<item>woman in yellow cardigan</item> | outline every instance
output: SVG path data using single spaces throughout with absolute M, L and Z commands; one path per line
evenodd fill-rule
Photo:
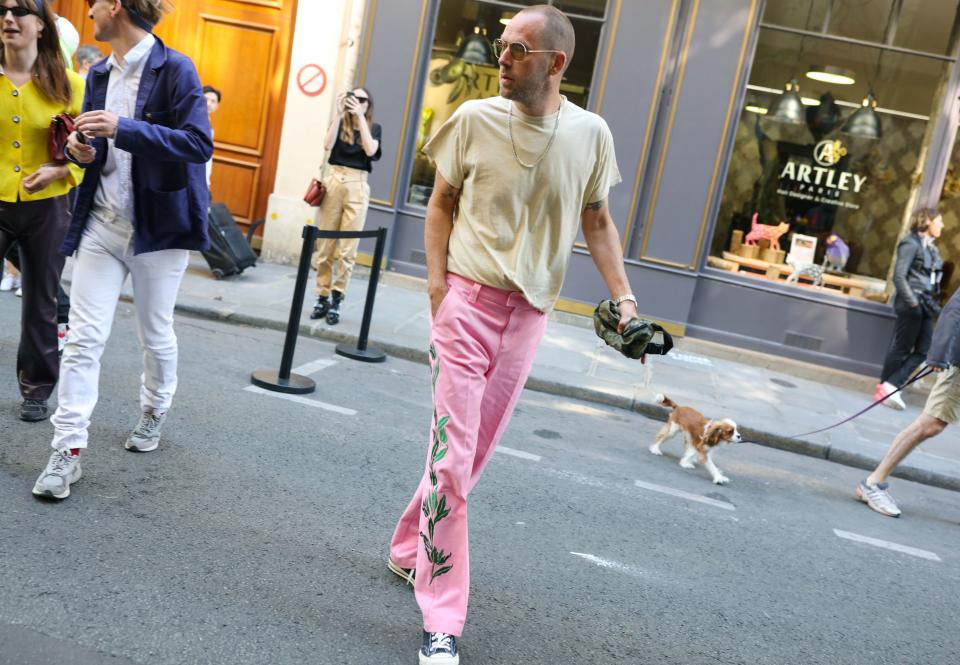
M 5 256 L 11 243 L 19 242 L 23 291 L 21 337 L 17 361 L 17 371 L 21 395 L 20 418 L 27 421 L 38 421 L 47 418 L 47 401 L 58 379 L 57 308 L 57 289 L 64 261 L 58 250 L 69 224 L 68 191 L 79 183 L 83 173 L 76 165 L 51 162 L 48 139 L 51 117 L 60 113 L 79 114 L 83 99 L 84 80 L 69 70 L 61 50 L 53 12 L 44 0 L 0 0 L 0 148 L 4 156 L 0 163 L 0 257 Z

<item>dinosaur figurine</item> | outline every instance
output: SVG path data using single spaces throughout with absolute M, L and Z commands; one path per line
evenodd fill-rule
M 751 245 L 755 245 L 759 239 L 768 239 L 770 242 L 770 248 L 774 250 L 780 250 L 779 238 L 789 230 L 789 223 L 783 222 L 775 226 L 760 224 L 758 222 L 758 214 L 756 213 L 752 216 L 751 230 L 745 239 L 744 244 Z

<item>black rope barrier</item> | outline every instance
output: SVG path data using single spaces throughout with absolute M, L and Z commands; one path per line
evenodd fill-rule
M 386 239 L 386 229 L 382 227 L 372 231 L 322 231 L 311 225 L 305 225 L 302 235 L 303 242 L 279 370 L 257 369 L 251 375 L 252 384 L 264 389 L 291 394 L 307 394 L 315 391 L 316 383 L 308 377 L 291 372 L 312 254 L 317 238 L 377 238 L 358 342 L 356 348 L 340 343 L 336 348 L 336 354 L 367 362 L 383 362 L 386 357 L 380 350 L 367 348 L 367 341 L 376 291 Z

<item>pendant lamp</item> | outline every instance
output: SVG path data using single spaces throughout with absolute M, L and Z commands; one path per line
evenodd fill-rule
M 850 139 L 874 141 L 882 139 L 882 128 L 881 119 L 876 110 L 877 104 L 876 98 L 871 90 L 863 101 L 861 108 L 854 112 L 846 121 L 841 129 L 841 133 Z
M 804 144 L 812 141 L 812 136 L 807 126 L 806 119 L 806 110 L 802 102 L 799 92 L 799 85 L 796 79 L 792 79 L 786 85 L 784 91 L 773 103 L 760 121 L 763 132 L 773 140 Z
M 457 52 L 455 57 L 471 64 L 493 66 L 497 63 L 493 53 L 491 44 L 484 34 L 485 30 L 481 30 L 481 26 L 476 26 L 473 33 L 469 35 L 464 39 Z

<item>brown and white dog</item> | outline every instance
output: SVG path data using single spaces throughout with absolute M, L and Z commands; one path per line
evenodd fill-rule
M 740 442 L 742 438 L 735 422 L 729 419 L 709 420 L 692 408 L 678 405 L 661 393 L 654 398 L 656 402 L 671 408 L 672 412 L 667 421 L 656 436 L 655 443 L 649 447 L 650 452 L 656 455 L 662 455 L 660 448 L 664 441 L 682 431 L 685 437 L 684 452 L 679 462 L 679 466 L 691 469 L 695 467 L 694 458 L 697 457 L 710 473 L 715 484 L 724 484 L 730 481 L 712 462 L 713 451 L 723 442 L 730 443 Z

